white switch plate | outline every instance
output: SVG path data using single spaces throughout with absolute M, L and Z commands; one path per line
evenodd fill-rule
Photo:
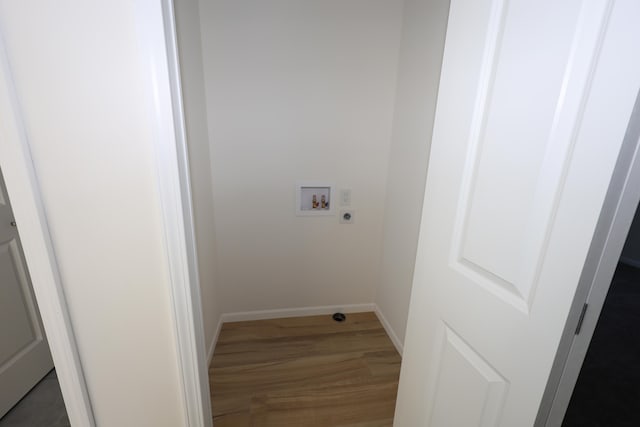
M 341 206 L 350 206 L 351 204 L 351 189 L 342 189 L 340 195 L 340 202 Z

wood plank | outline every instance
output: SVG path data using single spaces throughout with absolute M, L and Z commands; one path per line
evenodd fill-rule
M 378 351 L 365 353 L 365 359 L 367 364 L 373 376 L 388 375 L 399 377 L 401 365 L 401 358 L 394 347 L 392 349 L 384 351 Z
M 347 321 L 340 323 L 333 321 L 330 316 L 317 316 L 228 323 L 223 326 L 210 369 L 210 382 L 215 426 L 308 426 L 379 427 L 392 425 L 401 359 L 374 313 L 347 314 Z
M 334 426 L 351 424 L 357 422 L 369 422 L 386 418 L 393 414 L 398 383 L 388 379 L 380 380 L 369 378 L 361 381 L 310 388 L 306 390 L 284 390 L 256 396 L 251 401 L 251 413 L 252 419 L 256 425 L 265 426 L 296 426 L 303 425 Z M 301 425 L 300 420 L 306 421 Z
M 369 421 L 364 422 L 360 422 L 353 424 L 344 424 L 336 427 L 391 427 L 393 424 L 393 418 L 388 418 L 388 419 Z
M 215 422 L 215 427 L 252 427 L 251 417 L 248 411 L 244 413 L 239 413 L 222 416 L 214 418 Z
M 388 337 L 383 329 L 373 329 L 363 331 L 313 335 L 298 337 L 282 337 L 269 340 L 258 340 L 217 344 L 215 355 L 210 368 L 218 368 L 264 362 L 275 360 L 292 359 L 314 355 L 318 356 L 354 352 L 395 350 Z
M 245 392 L 260 392 L 271 389 L 275 390 L 299 387 L 306 384 L 324 384 L 339 381 L 346 378 L 364 378 L 370 376 L 371 374 L 362 353 L 307 357 L 281 361 L 273 361 L 256 364 L 249 364 L 216 369 L 211 376 L 210 380 L 213 389 L 212 393 L 214 397 L 219 394 L 235 394 Z
M 219 393 L 211 397 L 212 410 L 214 418 L 226 415 L 237 413 L 250 412 L 251 395 L 249 393 L 237 394 L 221 394 Z
M 382 326 L 373 312 L 347 314 L 347 319 L 343 322 L 335 322 L 330 315 L 295 317 L 254 321 L 232 322 L 224 323 L 217 343 L 265 339 L 269 340 L 280 337 L 294 337 L 350 331 L 360 331 L 370 329 L 380 329 Z

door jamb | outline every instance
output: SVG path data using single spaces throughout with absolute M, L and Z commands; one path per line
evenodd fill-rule
M 171 286 L 170 296 L 180 372 L 180 383 L 185 413 L 185 427 L 210 427 L 212 423 L 201 308 L 189 174 L 175 30 L 173 5 L 171 0 L 137 0 L 135 8 L 144 68 L 151 77 L 154 95 L 152 113 L 157 176 Z M 36 298 L 56 369 L 69 419 L 72 425 L 92 427 L 96 424 L 73 330 L 39 185 L 3 39 L 0 33 L 0 116 L 5 118 L 0 125 L 0 157 L 5 181 L 16 219 Z
M 637 184 L 640 180 L 640 93 L 633 109 L 615 169 L 613 174 L 579 283 L 567 320 L 534 426 L 539 427 L 561 426 L 590 343 L 626 239 L 640 199 L 640 188 Z M 579 334 L 575 335 L 584 303 L 588 303 L 588 308 L 584 315 Z
M 0 33 L 0 115 L 3 119 L 0 125 L 0 157 L 7 190 L 10 198 L 34 292 L 56 370 L 68 417 L 72 425 L 79 426 L 95 427 L 95 420 L 69 314 L 62 283 L 37 176 L 32 159 L 30 147 L 9 63 L 4 39 Z
M 185 427 L 212 427 L 212 420 L 207 359 L 205 346 L 194 221 L 193 216 L 186 133 L 181 84 L 174 9 L 172 0 L 137 0 L 136 5 L 136 18 L 144 71 L 150 77 L 154 99 L 150 104 L 154 143 L 156 170 L 162 215 L 162 223 L 170 276 L 170 299 L 180 375 L 180 383 L 185 413 Z

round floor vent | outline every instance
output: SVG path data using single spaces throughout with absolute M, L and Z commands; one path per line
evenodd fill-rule
M 332 317 L 334 321 L 341 322 L 345 321 L 346 319 L 346 315 L 342 313 L 338 312 L 336 313 L 334 313 Z

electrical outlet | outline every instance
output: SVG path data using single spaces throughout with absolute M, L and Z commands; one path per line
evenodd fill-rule
M 340 213 L 340 223 L 345 224 L 350 224 L 354 222 L 354 211 L 352 210 L 342 210 Z

